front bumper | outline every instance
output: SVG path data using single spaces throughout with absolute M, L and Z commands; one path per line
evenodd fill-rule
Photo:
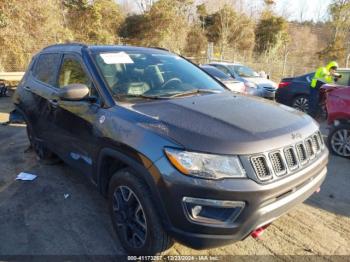
M 317 161 L 295 174 L 270 184 L 259 184 L 252 180 L 248 179 L 227 179 L 216 181 L 207 180 L 190 177 L 181 174 L 172 167 L 166 158 L 159 159 L 151 169 L 152 173 L 162 169 L 162 172 L 157 183 L 169 221 L 165 225 L 170 234 L 178 241 L 186 245 L 196 249 L 205 249 L 220 246 L 246 238 L 253 230 L 271 222 L 311 196 L 321 185 L 326 177 L 328 158 L 328 152 L 326 148 Z M 228 227 L 209 226 L 191 222 L 186 215 L 182 203 L 183 197 L 189 197 L 207 199 L 235 201 L 242 201 L 246 203 L 245 207 L 233 224 Z
M 267 89 L 263 87 L 259 87 L 257 88 L 252 88 L 248 90 L 248 94 L 257 96 L 262 97 L 267 99 L 271 99 L 274 100 L 276 95 L 276 90 L 273 90 L 269 88 Z

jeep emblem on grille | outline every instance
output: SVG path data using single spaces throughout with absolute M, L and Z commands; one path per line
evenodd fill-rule
M 293 139 L 302 139 L 302 137 L 301 133 L 293 133 L 291 134 L 292 138 Z

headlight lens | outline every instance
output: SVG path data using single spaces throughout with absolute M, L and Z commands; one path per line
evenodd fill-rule
M 239 178 L 246 177 L 246 174 L 237 156 L 230 156 L 207 154 L 191 152 L 183 151 L 171 148 L 166 148 L 165 152 L 169 160 L 178 170 L 184 174 L 189 175 L 195 176 L 207 179 Z

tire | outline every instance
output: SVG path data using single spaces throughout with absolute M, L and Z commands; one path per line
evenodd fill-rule
M 46 164 L 55 164 L 61 161 L 60 160 L 52 151 L 51 151 L 47 148 L 42 140 L 38 139 L 30 122 L 26 121 L 26 126 L 27 136 L 30 143 L 30 148 L 32 148 L 37 156 L 39 160 Z
M 309 97 L 306 95 L 299 95 L 293 99 L 292 106 L 294 108 L 305 113 L 308 113 L 309 109 Z
M 350 158 L 350 125 L 348 124 L 340 124 L 339 126 L 335 127 L 331 130 L 329 135 L 327 139 L 327 143 L 330 150 L 333 154 L 343 157 L 348 158 Z
M 161 224 L 158 213 L 154 204 L 156 202 L 151 199 L 151 195 L 145 183 L 135 175 L 133 169 L 126 168 L 119 171 L 113 175 L 110 181 L 108 194 L 109 208 L 113 226 L 116 232 L 121 244 L 128 255 L 153 255 L 158 254 L 172 246 L 173 241 L 170 237 L 164 230 Z

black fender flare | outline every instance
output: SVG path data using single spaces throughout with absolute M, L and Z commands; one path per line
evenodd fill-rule
M 97 173 L 96 180 L 99 191 L 105 196 L 107 195 L 105 191 L 104 185 L 106 185 L 105 176 L 102 174 L 103 170 L 103 162 L 104 158 L 109 157 L 117 160 L 134 170 L 136 175 L 145 182 L 149 189 L 153 200 L 157 204 L 156 208 L 163 224 L 167 229 L 169 226 L 169 219 L 166 212 L 161 196 L 157 187 L 157 181 L 160 179 L 159 174 L 153 174 L 148 170 L 152 165 L 147 168 L 141 163 L 129 156 L 117 150 L 109 148 L 104 148 L 100 150 L 98 158 L 97 168 L 96 173 Z M 153 163 L 149 160 L 148 160 L 151 164 Z

